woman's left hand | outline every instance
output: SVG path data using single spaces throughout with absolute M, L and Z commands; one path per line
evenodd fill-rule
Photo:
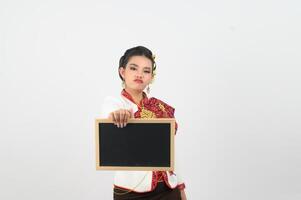
M 187 200 L 186 195 L 184 190 L 180 190 L 181 198 L 181 200 Z

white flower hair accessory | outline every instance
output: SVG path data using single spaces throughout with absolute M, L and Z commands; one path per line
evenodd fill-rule
M 156 55 L 154 54 L 153 53 L 152 57 L 155 62 Z

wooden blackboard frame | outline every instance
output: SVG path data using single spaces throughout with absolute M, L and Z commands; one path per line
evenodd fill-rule
M 149 119 L 130 119 L 128 120 L 128 124 L 133 123 L 151 123 L 155 124 L 166 123 L 170 124 L 170 129 L 169 131 L 170 139 L 169 143 L 170 147 L 170 162 L 168 166 L 163 166 L 165 167 L 159 166 L 121 166 L 117 165 L 107 166 L 103 166 L 101 162 L 100 153 L 100 131 L 99 125 L 103 123 L 113 123 L 113 121 L 109 119 L 95 119 L 95 133 L 96 155 L 96 170 L 123 170 L 130 171 L 128 170 L 143 171 L 173 171 L 174 169 L 174 146 L 175 124 L 175 119 L 173 118 L 151 118 Z

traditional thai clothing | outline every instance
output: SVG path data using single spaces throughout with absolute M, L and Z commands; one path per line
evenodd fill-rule
M 179 190 L 184 189 L 185 185 L 178 173 L 176 175 L 175 171 L 116 171 L 114 178 L 114 199 L 118 200 L 125 199 L 170 199 L 175 200 L 180 199 Z M 132 110 L 135 118 L 174 118 L 174 113 L 175 109 L 166 103 L 154 97 L 149 98 L 144 91 L 143 93 L 143 97 L 139 104 L 135 103 L 131 95 L 124 89 L 123 89 L 120 96 L 116 97 L 109 96 L 105 98 L 102 108 L 101 117 L 104 118 L 108 118 L 111 112 L 122 109 Z M 178 126 L 177 122 L 175 127 L 177 132 Z M 176 164 L 175 165 L 175 169 L 177 169 Z

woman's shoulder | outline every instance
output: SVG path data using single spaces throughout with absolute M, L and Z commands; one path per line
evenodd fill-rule
M 150 97 L 148 100 L 148 106 L 151 107 L 155 108 L 155 107 L 163 111 L 167 112 L 167 113 L 170 117 L 173 116 L 174 116 L 175 108 L 168 103 L 165 102 L 167 101 L 154 97 Z
M 119 97 L 121 96 L 113 95 L 108 95 L 104 97 L 104 102 L 120 102 L 123 100 Z
M 172 106 L 168 103 L 167 102 L 167 101 L 154 97 L 149 97 L 149 99 L 148 99 L 150 103 L 156 104 L 160 104 L 166 106 L 174 108 L 172 107 L 174 106 Z
M 126 97 L 125 99 L 123 95 L 119 93 L 120 94 L 116 93 L 114 93 L 112 94 L 107 95 L 104 97 L 104 101 L 107 102 L 123 103 L 125 103 Z
M 110 113 L 116 110 L 120 109 L 124 107 L 124 103 L 121 97 L 117 95 L 108 95 L 104 97 L 101 107 L 101 116 L 106 118 L 107 117 L 108 117 Z

